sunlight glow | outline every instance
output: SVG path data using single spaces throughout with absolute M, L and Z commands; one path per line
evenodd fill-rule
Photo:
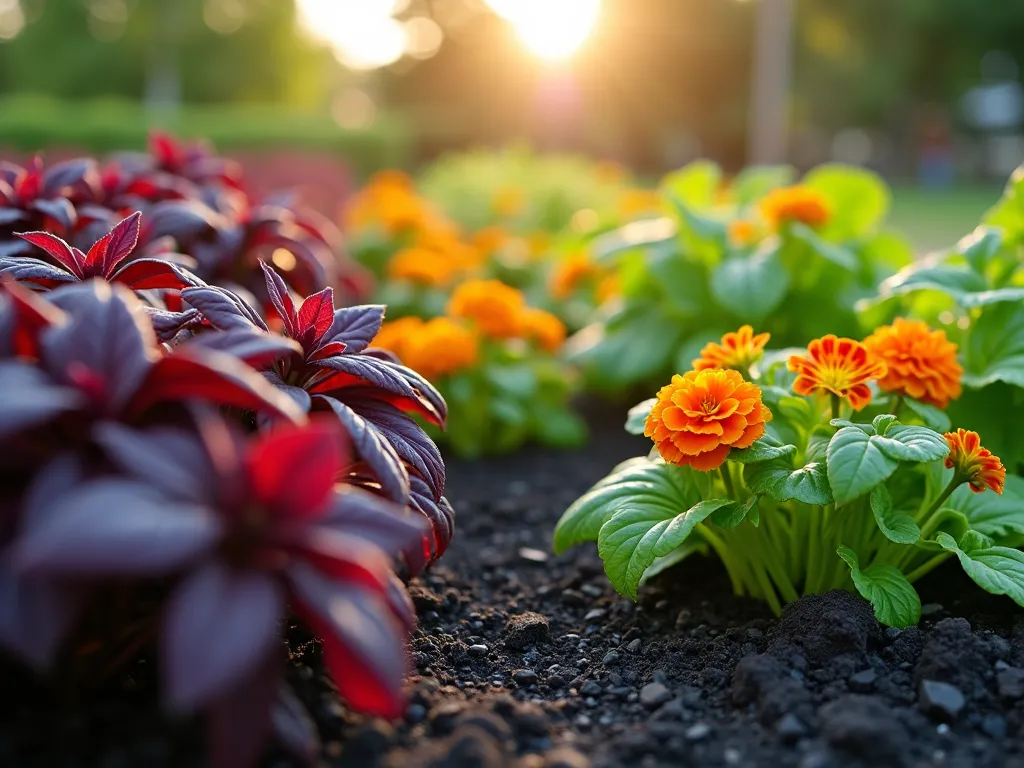
M 339 61 L 350 69 L 369 70 L 392 64 L 402 57 L 407 48 L 407 29 L 393 17 L 409 4 L 400 0 L 297 0 L 302 25 L 311 36 L 324 41 L 332 46 Z
M 566 59 L 578 50 L 588 38 L 594 27 L 601 9 L 601 0 L 487 0 L 488 5 L 511 24 L 525 47 L 540 58 L 553 61 Z

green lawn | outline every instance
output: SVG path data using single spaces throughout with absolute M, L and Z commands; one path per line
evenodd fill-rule
M 969 187 L 965 186 L 946 190 L 928 190 L 910 187 L 896 187 L 893 191 L 893 206 L 890 221 L 893 226 L 907 234 L 921 253 L 952 245 L 978 225 L 982 215 L 1000 196 L 1002 188 L 998 186 Z

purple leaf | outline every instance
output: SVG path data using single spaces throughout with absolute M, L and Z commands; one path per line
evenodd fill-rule
M 212 702 L 207 711 L 208 754 L 206 764 L 218 768 L 250 768 L 257 764 L 271 729 L 272 709 L 281 676 L 281 663 L 277 653 L 271 651 L 250 674 L 240 680 Z
M 445 466 L 438 447 L 414 420 L 389 403 L 367 398 L 359 398 L 345 399 L 345 404 L 375 427 L 394 448 L 399 457 L 428 482 L 435 499 L 441 498 L 445 485 Z
M 54 164 L 48 167 L 43 175 L 42 194 L 48 197 L 66 194 L 83 188 L 89 190 L 99 182 L 96 161 L 90 158 L 76 158 Z
M 29 522 L 18 541 L 13 556 L 15 567 L 20 573 L 39 574 L 100 576 L 119 575 L 162 575 L 173 571 L 208 552 L 221 537 L 221 523 L 203 507 L 172 503 L 149 486 L 130 481 L 105 479 L 92 481 L 79 486 L 53 504 L 48 513 Z
M 94 427 L 93 438 L 104 450 L 112 462 L 122 471 L 134 479 L 147 484 L 171 498 L 197 504 L 209 503 L 215 497 L 217 481 L 206 450 L 197 436 L 182 429 L 171 427 L 158 427 L 143 431 L 132 429 L 115 422 L 101 422 Z
M 327 406 L 339 419 L 350 437 L 355 452 L 372 470 L 377 480 L 388 497 L 401 504 L 407 503 L 409 492 L 409 478 L 406 470 L 394 448 L 374 426 L 337 399 L 316 394 L 313 399 L 318 404 Z
M 4 207 L 0 204 L 0 225 L 6 225 L 27 219 L 28 217 L 22 210 L 12 207 Z
M 74 205 L 64 197 L 59 197 L 52 199 L 35 199 L 28 207 L 38 211 L 48 217 L 57 221 L 62 228 L 69 229 L 76 223 L 77 215 Z
M 253 673 L 254 669 L 275 649 L 279 640 L 278 623 L 284 613 L 285 603 L 283 591 L 273 577 L 260 571 L 234 570 L 218 562 L 211 562 L 201 567 L 185 579 L 172 596 L 165 615 L 161 649 L 166 696 L 171 707 L 178 712 L 193 711 Z
M 260 265 L 264 273 L 266 285 L 270 300 L 281 318 L 287 335 L 295 338 L 299 332 L 299 326 L 297 314 L 288 287 L 275 270 L 264 262 L 260 261 Z
M 155 335 L 142 303 L 125 287 L 96 281 L 69 286 L 48 294 L 51 301 L 71 316 L 70 322 L 49 329 L 43 333 L 41 343 L 42 355 L 45 367 L 66 383 L 82 384 L 83 376 L 103 387 L 102 402 L 113 412 L 119 412 L 138 390 L 152 367 L 156 344 Z
M 326 578 L 304 563 L 295 561 L 289 568 L 287 574 L 290 581 L 297 612 L 323 640 L 325 662 L 340 693 L 353 707 L 369 714 L 395 718 L 403 712 L 402 684 L 406 666 L 404 635 L 398 622 L 391 613 L 386 597 L 379 592 L 357 586 L 352 582 L 342 582 Z
M 34 479 L 23 497 L 21 521 L 23 525 L 30 526 L 38 524 L 60 498 L 82 483 L 85 477 L 85 471 L 81 461 L 77 454 L 68 451 L 57 455 L 38 470 Z
M 69 271 L 80 279 L 84 279 L 83 264 L 78 252 L 62 239 L 52 234 L 45 232 L 29 232 L 25 233 L 16 233 L 17 237 L 43 250 Z
M 434 537 L 434 545 L 432 549 L 432 555 L 435 560 L 442 556 L 452 540 L 454 533 L 455 514 L 454 510 L 446 498 L 435 499 L 429 487 L 426 482 L 413 475 L 410 479 L 411 490 L 409 503 L 411 508 L 421 513 L 429 521 Z
M 127 264 L 108 277 L 113 282 L 120 282 L 135 290 L 160 289 L 179 290 L 183 288 L 197 285 L 200 281 L 186 270 L 169 262 L 157 259 L 137 259 Z
M 146 311 L 158 340 L 162 342 L 168 342 L 184 329 L 202 323 L 202 317 L 198 310 L 189 308 L 182 312 L 173 312 L 147 306 Z
M 146 222 L 141 238 L 146 243 L 158 238 L 166 236 L 172 237 L 179 243 L 191 240 L 206 232 L 223 228 L 228 224 L 227 220 L 211 208 L 197 201 L 185 200 L 169 200 L 158 203 L 147 211 Z
M 0 275 L 6 276 L 18 281 L 33 283 L 45 287 L 52 287 L 60 283 L 77 282 L 78 278 L 73 274 L 59 267 L 38 259 L 23 256 L 21 257 L 0 257 Z
M 98 266 L 101 274 L 108 277 L 112 270 L 133 251 L 138 241 L 141 224 L 141 212 L 135 212 L 117 224 L 102 238 L 94 244 L 87 254 L 89 262 Z
M 240 359 L 248 365 L 258 370 L 268 367 L 275 362 L 283 358 L 301 353 L 301 346 L 293 340 L 282 336 L 277 336 L 258 331 L 236 328 L 231 330 L 201 333 L 188 343 L 189 349 L 196 346 L 229 354 Z
M 182 299 L 201 313 L 213 327 L 222 330 L 237 328 L 250 329 L 254 326 L 266 332 L 270 332 L 265 323 L 248 304 L 227 290 L 211 286 L 188 288 L 181 291 Z
M 311 396 L 302 388 L 286 384 L 276 372 L 272 371 L 267 371 L 262 374 L 275 388 L 281 391 L 293 400 L 303 413 L 308 413 L 311 408 Z
M 342 308 L 335 311 L 331 327 L 324 336 L 323 343 L 328 343 L 338 341 L 345 343 L 349 354 L 359 353 L 368 346 L 376 336 L 379 331 L 383 321 L 385 309 L 384 305 L 363 305 L 358 306 Z
M 313 764 L 322 751 L 318 730 L 302 703 L 289 686 L 281 683 L 272 711 L 272 726 L 277 742 L 304 763 Z
M 21 430 L 42 424 L 65 412 L 77 409 L 85 405 L 84 400 L 76 390 L 56 385 L 43 371 L 24 363 L 15 361 L 0 361 L 0 438 Z

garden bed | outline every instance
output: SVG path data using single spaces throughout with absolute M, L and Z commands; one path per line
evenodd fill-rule
M 901 631 L 878 626 L 867 603 L 842 592 L 804 599 L 776 622 L 762 605 L 733 598 L 723 568 L 712 559 L 693 558 L 641 589 L 639 605 L 620 598 L 610 588 L 593 547 L 580 547 L 558 557 L 550 555 L 550 534 L 562 510 L 616 462 L 645 451 L 648 442 L 622 433 L 619 408 L 590 408 L 593 436 L 587 448 L 570 454 L 528 450 L 511 457 L 480 462 L 449 461 L 449 493 L 458 513 L 458 534 L 444 561 L 411 585 L 420 621 L 412 646 L 415 668 L 406 720 L 392 725 L 348 715 L 324 676 L 317 648 L 293 632 L 290 681 L 316 719 L 322 743 L 320 765 L 448 766 L 754 765 L 833 766 L 858 764 L 1024 766 L 1024 612 L 1010 601 L 982 593 L 954 566 L 940 569 L 919 584 L 926 606 L 920 627 Z M 4 669 L 0 732 L 0 766 L 203 766 L 200 735 L 194 723 L 168 721 L 155 704 L 155 665 L 142 660 L 94 694 L 56 706 L 24 677 Z M 300 764 L 283 751 L 272 751 L 263 764 L 274 768 Z

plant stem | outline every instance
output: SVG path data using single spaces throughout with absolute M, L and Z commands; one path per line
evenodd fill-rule
M 944 503 L 952 494 L 965 481 L 957 474 L 955 474 L 944 490 L 927 511 L 919 520 L 926 521 L 941 508 Z
M 930 559 L 906 576 L 908 582 L 912 583 L 926 575 L 949 558 L 952 553 L 948 552 L 943 552 Z
M 736 497 L 732 476 L 727 463 L 724 463 L 718 468 L 723 481 L 727 495 L 730 499 L 738 500 Z
M 900 395 L 896 395 L 890 400 L 889 407 L 889 413 L 894 416 L 898 417 L 904 403 L 904 398 Z
M 840 419 L 841 401 L 839 396 L 833 393 L 831 396 L 831 419 Z

